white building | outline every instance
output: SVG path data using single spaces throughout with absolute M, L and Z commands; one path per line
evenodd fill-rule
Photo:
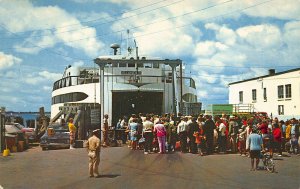
M 269 69 L 269 74 L 263 76 L 235 82 L 229 84 L 229 104 L 252 104 L 255 112 L 266 112 L 274 117 L 277 117 L 281 119 L 286 119 L 294 117 L 300 118 L 300 68 L 289 70 L 283 72 L 275 73 L 274 69 Z

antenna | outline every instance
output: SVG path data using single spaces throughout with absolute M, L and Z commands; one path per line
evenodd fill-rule
M 134 40 L 136 51 L 136 59 L 138 60 L 139 59 L 138 54 L 138 47 L 136 43 L 136 42 L 135 38 Z
M 131 52 L 131 51 L 129 47 L 129 32 L 130 32 L 128 28 L 127 31 L 127 44 L 128 56 Z

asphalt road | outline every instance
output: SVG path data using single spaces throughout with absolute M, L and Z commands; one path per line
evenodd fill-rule
M 100 170 L 101 178 L 88 178 L 88 160 L 86 150 L 82 148 L 73 150 L 66 149 L 60 150 L 41 151 L 40 147 L 34 147 L 24 152 L 14 153 L 8 157 L 0 157 L 0 189 L 10 189 L 17 188 L 32 189 L 49 188 L 53 189 L 64 188 L 84 188 L 121 189 L 142 189 L 153 188 L 157 189 L 164 188 L 172 189 L 207 188 L 269 188 L 296 189 L 300 188 L 300 156 L 293 155 L 289 157 L 275 157 L 276 169 L 277 173 L 270 173 L 264 170 L 254 171 L 250 171 L 250 159 L 246 157 L 242 157 L 237 154 L 211 155 L 202 157 L 197 155 L 189 154 L 183 154 L 179 152 L 171 154 L 152 154 L 144 155 L 142 151 L 133 151 L 125 147 L 120 147 L 102 148 L 101 155 Z

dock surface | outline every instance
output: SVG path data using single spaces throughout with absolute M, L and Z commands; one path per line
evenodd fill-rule
M 115 189 L 179 188 L 179 189 L 200 188 L 249 188 L 253 189 L 258 188 L 300 188 L 300 156 L 295 155 L 279 157 L 275 157 L 276 169 L 277 173 L 270 173 L 264 170 L 254 171 L 250 171 L 250 159 L 247 157 L 242 157 L 237 154 L 219 154 L 201 157 L 193 154 L 176 152 L 171 154 L 151 154 L 145 155 L 139 150 L 134 151 L 125 147 L 116 147 L 102 148 L 101 155 L 100 170 L 101 178 L 89 178 L 88 171 L 88 159 L 86 149 L 81 148 L 73 150 L 66 149 L 43 151 L 38 147 L 34 147 L 23 152 L 15 153 L 8 157 L 4 157 L 0 156 L 0 188 L 8 189 L 19 188 L 25 189 L 46 188 L 52 189 L 65 188 L 92 188 Z

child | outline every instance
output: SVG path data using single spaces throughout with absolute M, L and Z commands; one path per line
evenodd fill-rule
M 238 138 L 238 146 L 241 157 L 242 156 L 244 152 L 244 156 L 246 156 L 246 140 L 245 133 L 246 135 L 246 130 L 243 131 L 243 129 L 239 129 Z
M 203 127 L 201 123 L 199 125 L 199 130 L 196 132 L 194 132 L 193 137 L 194 135 L 196 139 L 195 142 L 197 145 L 199 155 L 203 156 L 203 152 L 202 151 L 204 146 L 205 138 L 204 134 L 203 133 Z

